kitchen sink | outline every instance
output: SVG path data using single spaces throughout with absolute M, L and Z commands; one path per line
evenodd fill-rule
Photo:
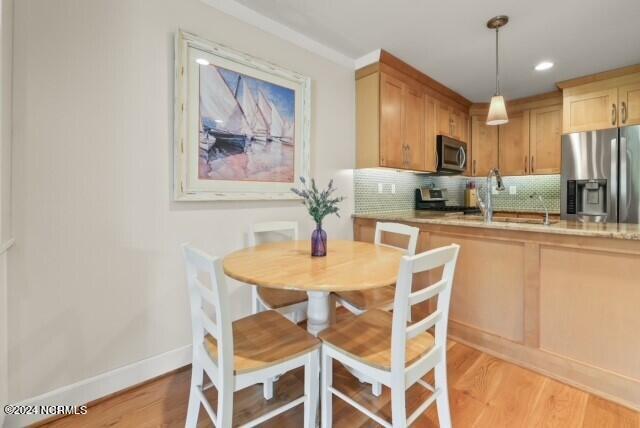
M 494 215 L 492 222 L 518 223 L 521 224 L 544 224 L 544 218 L 529 218 L 515 217 Z M 473 221 L 484 221 L 483 216 L 477 215 L 466 215 L 464 216 L 459 216 L 457 219 Z M 548 223 L 553 224 L 558 223 L 558 220 L 550 219 Z

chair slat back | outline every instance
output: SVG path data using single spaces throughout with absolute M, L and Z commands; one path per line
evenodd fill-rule
M 412 306 L 430 299 L 442 292 L 447 285 L 446 280 L 442 279 L 426 288 L 419 290 L 415 292 L 410 293 L 408 298 L 409 300 L 409 304 Z
M 233 375 L 233 340 L 231 316 L 228 301 L 228 291 L 220 259 L 209 255 L 187 244 L 183 244 L 182 248 L 186 266 L 188 290 L 189 289 L 194 355 L 202 348 L 207 333 L 217 340 L 217 361 L 213 361 L 218 370 L 218 379 L 230 379 Z M 207 287 L 200 279 L 200 275 L 209 280 L 211 288 Z M 216 315 L 210 315 L 207 310 L 212 307 Z M 205 302 L 208 306 L 203 305 Z
M 446 335 L 451 292 L 456 263 L 460 247 L 456 243 L 447 246 L 430 250 L 414 256 L 404 256 L 401 262 L 396 288 L 393 315 L 392 340 L 392 371 L 404 372 L 405 361 L 406 343 L 420 334 L 435 326 L 435 342 L 434 347 L 441 347 L 446 350 Z M 428 316 L 407 326 L 408 312 L 412 306 L 438 295 L 436 310 Z M 432 271 L 443 266 L 441 279 L 424 289 L 412 292 L 412 283 L 414 274 L 422 272 Z
M 290 240 L 298 240 L 298 224 L 294 221 L 276 221 L 272 222 L 266 222 L 253 224 L 249 232 L 249 246 L 255 246 L 265 241 L 262 239 L 269 236 L 266 235 L 272 235 L 276 233 L 283 235 Z
M 399 223 L 377 222 L 375 231 L 374 244 L 401 249 L 406 253 L 404 254 L 410 256 L 415 255 L 419 233 L 419 229 L 418 228 Z M 386 232 L 409 237 L 408 243 L 406 248 L 399 247 L 387 244 L 382 242 L 382 234 Z

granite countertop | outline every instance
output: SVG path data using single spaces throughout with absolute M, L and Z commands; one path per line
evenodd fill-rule
M 629 240 L 640 240 L 640 224 L 622 224 L 610 223 L 606 224 L 588 223 L 560 220 L 556 220 L 549 226 L 534 223 L 495 221 L 490 224 L 485 224 L 480 216 L 449 215 L 426 213 L 418 211 L 411 210 L 386 213 L 355 213 L 352 218 L 370 219 L 454 226 L 533 232 L 567 235 L 595 237 Z

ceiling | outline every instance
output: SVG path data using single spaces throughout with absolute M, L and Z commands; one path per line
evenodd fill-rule
M 640 63 L 640 0 L 549 0 L 527 1 L 499 0 L 452 0 L 448 1 L 408 0 L 236 0 L 245 6 L 354 59 L 381 48 L 400 58 L 474 102 L 487 102 L 495 90 L 495 34 L 484 26 L 493 15 L 504 14 L 509 16 L 511 22 L 500 32 L 501 90 L 508 100 L 555 90 L 555 82 L 628 65 Z M 543 60 L 555 61 L 555 67 L 545 72 L 535 72 L 533 66 Z

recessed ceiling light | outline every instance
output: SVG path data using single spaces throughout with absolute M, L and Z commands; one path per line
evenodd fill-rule
M 210 62 L 207 60 L 203 58 L 198 58 L 197 60 L 196 58 L 196 63 L 197 63 L 204 66 L 210 65 Z
M 550 69 L 554 66 L 554 63 L 549 61 L 542 61 L 535 66 L 535 70 L 538 71 L 544 71 Z

